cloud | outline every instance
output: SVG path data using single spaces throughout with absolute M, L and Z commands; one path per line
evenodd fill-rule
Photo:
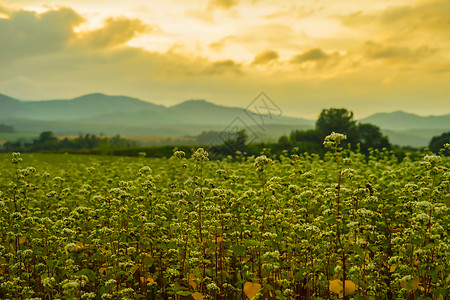
M 224 49 L 228 42 L 235 40 L 237 38 L 234 36 L 228 36 L 216 42 L 211 43 L 208 45 L 210 49 L 214 50 L 216 52 L 220 52 Z
M 225 10 L 230 9 L 238 4 L 238 1 L 236 0 L 210 0 L 208 6 L 212 8 L 216 8 L 225 9 Z
M 228 35 L 215 42 L 209 44 L 209 48 L 218 53 L 227 51 L 223 50 L 233 49 L 233 47 L 243 48 L 248 60 L 254 59 L 255 55 L 256 54 L 260 53 L 261 49 L 273 49 L 275 46 L 279 51 L 281 57 L 286 52 L 292 52 L 296 51 L 300 48 L 312 46 L 312 40 L 303 32 L 298 32 L 288 25 L 280 23 L 265 23 L 260 25 L 249 26 L 232 35 Z
M 32 56 L 43 55 L 50 55 L 55 53 L 74 50 L 83 51 L 82 48 L 100 49 L 123 45 L 140 34 L 157 32 L 159 30 L 157 26 L 144 24 L 143 22 L 137 19 L 130 19 L 125 17 L 107 18 L 101 28 L 88 31 L 80 32 L 75 32 L 74 29 L 86 21 L 83 17 L 71 8 L 61 7 L 62 8 L 52 9 L 42 13 L 38 13 L 32 11 L 20 10 L 9 12 L 9 18 L 0 19 L 0 40 L 5 41 L 0 48 L 0 63 L 7 63 L 11 60 Z
M 252 63 L 252 65 L 263 65 L 278 59 L 280 57 L 278 53 L 278 52 L 271 50 L 267 50 L 263 52 L 258 54 L 254 59 Z
M 390 63 L 419 63 L 419 62 L 427 59 L 437 51 L 425 46 L 419 47 L 415 49 L 411 49 L 406 47 L 402 47 L 389 45 L 384 45 L 370 41 L 365 43 L 362 51 L 365 57 L 370 60 L 382 60 L 386 61 Z
M 191 9 L 186 11 L 185 14 L 190 17 L 203 21 L 207 23 L 214 23 L 215 11 L 220 10 L 224 11 L 230 17 L 234 18 L 237 16 L 236 11 L 232 9 L 240 3 L 236 0 L 210 0 L 205 7 L 198 9 Z
M 63 49 L 75 35 L 73 28 L 84 21 L 83 17 L 70 8 L 60 8 L 56 10 L 50 10 L 41 14 L 34 12 L 21 10 L 12 12 L 9 19 L 0 19 L 0 40 L 3 41 L 0 51 L 0 62 L 10 59 L 18 57 L 51 53 Z
M 207 23 L 212 23 L 214 22 L 214 18 L 213 14 L 211 10 L 205 10 L 198 9 L 194 10 L 190 10 L 186 11 L 186 15 L 195 19 L 197 19 L 203 21 Z
M 265 15 L 264 18 L 267 19 L 274 19 L 290 17 L 290 18 L 299 19 L 307 18 L 313 15 L 317 12 L 322 10 L 323 8 L 324 7 L 319 7 L 319 8 L 311 6 L 301 5 L 291 5 L 286 9 L 280 10 L 270 14 Z
M 326 11 L 305 20 L 293 20 L 295 13 L 285 18 L 281 15 L 266 19 L 267 13 L 281 9 L 261 1 L 254 7 L 242 3 L 211 8 L 209 21 L 214 23 L 213 16 L 222 21 L 207 29 L 208 36 L 198 34 L 192 27 L 173 30 L 176 26 L 199 26 L 197 22 L 182 15 L 190 8 L 207 9 L 209 0 L 198 1 L 194 7 L 188 0 L 183 0 L 186 6 L 178 7 L 181 20 L 166 26 L 160 16 L 145 19 L 158 21 L 168 32 L 158 36 L 158 27 L 138 20 L 122 17 L 106 18 L 100 28 L 82 31 L 85 16 L 69 8 L 56 8 L 43 13 L 20 11 L 7 11 L 8 18 L 0 20 L 0 91 L 23 99 L 68 98 L 95 91 L 113 94 L 125 94 L 164 104 L 171 104 L 190 98 L 201 98 L 229 105 L 241 105 L 250 102 L 262 88 L 286 111 L 313 116 L 333 101 L 337 104 L 369 113 L 375 109 L 389 110 L 414 105 L 419 109 L 434 109 L 441 112 L 449 93 L 448 76 L 450 71 L 449 42 L 441 20 L 445 14 L 444 1 L 433 1 L 443 6 L 442 11 L 428 16 L 422 29 L 418 21 L 411 21 L 411 15 L 421 15 L 417 8 L 429 9 L 425 0 L 415 5 L 393 7 L 374 13 L 363 12 L 344 16 L 340 19 L 348 28 L 328 39 L 305 34 L 301 26 L 320 26 Z M 228 19 L 234 11 L 249 18 Z M 129 45 L 142 45 L 145 40 L 151 51 Z M 213 59 L 199 53 L 209 53 Z M 187 47 L 170 47 L 177 44 Z M 205 43 L 211 43 L 205 51 Z M 253 14 L 245 15 L 250 9 Z
M 440 63 L 436 65 L 432 66 L 432 72 L 437 73 L 446 73 L 450 72 L 450 61 L 445 61 L 447 62 Z
M 129 19 L 125 17 L 119 17 L 117 18 L 109 18 L 105 20 L 104 26 L 98 29 L 85 33 L 80 36 L 80 40 L 84 43 L 94 48 L 99 48 L 110 47 L 124 44 L 141 33 L 150 33 L 156 30 L 156 27 L 147 25 L 136 19 Z
M 437 34 L 448 33 L 450 30 L 450 1 L 446 0 L 421 0 L 414 5 L 392 6 L 380 11 L 373 13 L 363 13 L 361 11 L 347 15 L 342 15 L 337 17 L 344 25 L 353 28 L 364 29 L 377 32 L 393 39 L 410 39 L 415 35 L 420 33 Z
M 242 65 L 230 59 L 229 59 L 227 60 L 218 61 L 214 62 L 203 71 L 199 74 L 206 75 L 218 75 L 226 73 L 242 74 Z
M 318 48 L 313 48 L 293 57 L 290 61 L 292 63 L 297 64 L 301 64 L 310 61 L 317 61 L 326 60 L 329 56 L 322 49 Z
M 9 16 L 11 12 L 11 10 L 5 6 L 0 3 L 0 18 L 2 18 L 2 16 L 10 18 L 9 17 Z

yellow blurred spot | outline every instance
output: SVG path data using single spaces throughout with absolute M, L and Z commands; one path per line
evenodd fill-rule
M 261 288 L 261 284 L 258 283 L 246 282 L 244 285 L 243 291 L 245 294 L 249 299 L 253 299 Z
M 397 270 L 397 265 L 393 264 L 395 265 L 391 265 L 390 267 L 390 271 L 391 273 L 395 272 L 396 268 Z
M 142 283 L 146 282 L 151 283 L 155 283 L 154 279 L 150 277 L 149 278 L 141 277 L 140 278 L 140 279 Z
M 329 288 L 330 291 L 339 295 L 339 297 L 343 297 L 343 284 L 341 280 L 337 279 L 330 281 Z M 356 289 L 356 284 L 350 280 L 346 280 L 345 283 L 345 295 L 351 295 L 355 293 Z
M 26 240 L 26 236 L 24 236 L 19 239 L 19 243 L 20 245 L 24 244 Z
M 420 283 L 418 279 L 412 279 L 408 282 L 404 280 L 401 282 L 401 286 L 409 291 L 414 290 L 415 290 L 419 287 Z M 408 284 L 409 282 L 409 286 Z
M 194 289 L 198 288 L 197 287 L 197 283 L 193 280 L 195 279 L 195 275 L 193 273 L 189 273 L 191 274 L 188 274 L 188 282 L 190 286 Z
M 204 298 L 204 297 L 201 293 L 197 292 L 196 292 L 192 294 L 191 295 L 194 300 L 203 300 Z

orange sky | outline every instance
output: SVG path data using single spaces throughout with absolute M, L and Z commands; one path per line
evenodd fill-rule
M 375 112 L 401 110 L 425 115 L 450 113 L 450 0 L 384 0 L 370 1 L 348 0 L 339 1 L 331 0 L 294 1 L 288 0 L 168 0 L 160 1 L 138 0 L 0 0 L 0 92 L 21 99 L 69 98 L 92 92 L 126 95 L 165 105 L 172 105 L 188 99 L 204 99 L 218 104 L 246 107 L 260 91 L 265 91 L 287 115 L 315 118 L 323 107 L 345 107 L 355 112 L 357 118 L 365 117 Z

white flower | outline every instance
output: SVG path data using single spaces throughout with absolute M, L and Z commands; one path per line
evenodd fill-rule
M 326 147 L 324 148 L 336 149 L 337 147 L 341 142 L 342 141 L 347 139 L 347 136 L 343 134 L 332 132 L 331 134 L 325 137 L 323 144 Z

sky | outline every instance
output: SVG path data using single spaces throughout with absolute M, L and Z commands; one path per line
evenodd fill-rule
M 125 95 L 168 106 L 190 99 L 203 99 L 221 105 L 245 107 L 263 90 L 286 116 L 316 118 L 323 108 L 344 107 L 354 112 L 356 118 L 363 118 L 374 113 L 401 110 L 422 115 L 450 114 L 450 0 L 242 0 L 0 0 L 0 93 L 25 100 L 64 99 L 95 92 L 117 95 Z

